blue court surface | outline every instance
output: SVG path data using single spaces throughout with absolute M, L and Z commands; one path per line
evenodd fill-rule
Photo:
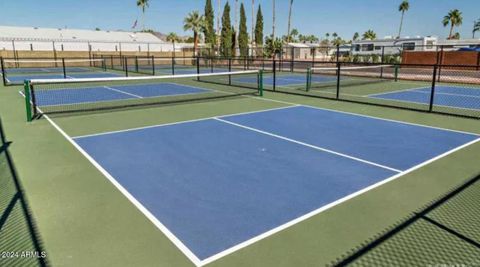
M 457 87 L 451 86 L 435 86 L 434 105 L 438 106 L 468 109 L 480 110 L 480 88 Z M 424 104 L 430 104 L 431 88 L 427 87 L 423 88 L 419 88 L 380 94 L 369 95 L 369 97 L 391 100 Z
M 142 84 L 117 86 L 107 86 L 76 88 L 55 89 L 47 90 L 36 90 L 36 101 L 38 106 L 72 105 L 76 104 L 102 102 L 144 98 L 168 96 L 194 94 L 210 92 L 212 90 L 172 83 L 160 83 L 156 84 Z
M 253 238 L 280 230 L 293 220 L 301 221 L 349 198 L 352 194 L 371 186 L 375 186 L 389 178 L 400 176 L 407 170 L 479 138 L 475 135 L 396 122 L 302 106 L 284 108 L 185 122 L 73 138 L 75 142 L 109 174 L 109 179 L 113 179 L 134 198 L 162 225 L 161 229 L 185 252 L 195 255 L 199 261 L 204 261 L 226 250 L 233 251 L 249 243 Z
M 22 83 L 26 80 L 41 79 L 63 79 L 64 77 L 63 73 L 60 73 L 56 74 L 37 74 L 13 75 L 7 75 L 6 77 L 10 83 Z M 84 72 L 82 73 L 67 73 L 67 78 L 103 78 L 116 77 L 120 77 L 123 76 L 115 73 L 101 72 L 95 72 L 87 73 L 89 72 Z

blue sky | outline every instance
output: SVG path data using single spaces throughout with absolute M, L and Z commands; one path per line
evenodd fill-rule
M 6 0 L 0 0 L 0 25 L 50 27 L 56 28 L 61 27 L 91 29 L 98 27 L 102 29 L 114 30 L 118 29 L 129 30 L 134 21 L 138 18 L 141 25 L 141 13 L 136 6 L 136 0 L 18 0 L 14 1 Z M 344 38 L 351 38 L 354 32 L 362 33 L 369 29 L 374 30 L 379 38 L 389 35 L 395 35 L 398 30 L 400 15 L 397 8 L 402 0 L 294 0 L 294 9 L 292 25 L 304 34 L 314 34 L 320 37 L 324 36 L 326 32 L 336 32 Z M 458 30 L 463 38 L 470 38 L 474 19 L 480 19 L 480 0 L 410 0 L 410 11 L 406 14 L 403 36 L 432 35 L 446 38 L 449 29 L 443 27 L 441 23 L 443 16 L 447 14 L 449 10 L 456 8 L 463 12 L 464 23 Z M 150 6 L 146 14 L 146 27 L 165 33 L 173 31 L 183 35 L 190 34 L 183 31 L 182 26 L 183 18 L 192 10 L 203 11 L 205 0 L 150 0 Z M 277 0 L 277 34 L 285 34 L 287 26 L 288 8 L 289 0 Z M 255 0 L 256 4 L 261 3 L 265 19 L 265 33 L 271 33 L 272 0 Z M 244 0 L 247 9 L 248 23 L 250 28 L 251 0 Z M 212 0 L 216 8 L 217 0 Z M 227 0 L 221 0 L 222 6 Z M 233 7 L 234 0 L 229 0 Z

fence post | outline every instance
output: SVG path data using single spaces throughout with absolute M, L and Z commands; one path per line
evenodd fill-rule
M 477 66 L 476 70 L 480 70 L 480 52 L 477 52 Z
M 155 75 L 155 56 L 153 55 L 151 56 L 152 64 L 152 73 L 154 77 Z
M 383 64 L 387 63 L 385 61 L 385 46 L 382 46 L 381 62 Z
M 340 82 L 341 78 L 340 80 L 341 74 L 341 66 L 340 62 L 337 61 L 337 84 L 336 95 L 336 99 L 338 100 L 340 96 Z
M 273 91 L 276 91 L 276 60 L 274 57 L 273 62 Z
M 336 48 L 336 61 L 339 62 L 340 49 L 340 45 L 337 45 Z
M 175 59 L 174 55 L 171 59 L 171 65 L 172 75 L 175 75 Z
M 444 46 L 441 46 L 440 58 L 440 62 L 436 65 L 438 65 L 438 71 L 437 69 L 438 75 L 438 82 L 440 82 L 441 78 L 442 64 L 443 66 L 444 58 Z
M 124 62 L 123 60 L 124 64 L 125 72 L 125 77 L 128 77 L 128 66 L 127 62 L 128 58 L 126 57 L 124 57 Z
M 197 74 L 200 74 L 200 58 L 198 57 L 196 57 L 196 64 L 197 70 Z M 197 81 L 200 81 L 200 77 L 198 75 L 197 77 Z
M 259 96 L 263 96 L 263 91 L 264 87 L 263 80 L 263 70 L 259 70 L 258 77 L 258 81 L 259 79 L 258 83 L 259 89 L 258 87 L 259 92 Z
M 65 62 L 65 58 L 62 58 L 62 65 L 64 77 L 66 80 L 67 76 Z
M 228 72 L 231 72 L 232 64 L 231 60 L 233 59 L 229 58 L 228 61 Z M 233 84 L 231 82 L 231 77 L 230 73 L 228 77 L 229 79 L 229 85 Z
M 432 81 L 431 93 L 430 97 L 429 108 L 429 112 L 431 112 L 433 111 L 434 99 L 436 83 L 436 78 L 438 65 L 435 65 L 434 67 Z
M 312 72 L 312 68 L 308 68 L 307 70 L 306 81 L 306 90 L 307 92 L 310 91 L 311 87 L 311 82 Z

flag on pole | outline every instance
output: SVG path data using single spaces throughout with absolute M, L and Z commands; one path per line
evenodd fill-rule
M 136 28 L 137 26 L 137 24 L 138 20 L 135 20 L 134 25 L 133 23 L 132 29 Z

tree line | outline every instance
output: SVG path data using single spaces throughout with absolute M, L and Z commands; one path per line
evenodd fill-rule
M 276 17 L 275 0 L 273 0 L 273 19 L 272 32 L 269 36 L 264 36 L 264 19 L 260 3 L 257 8 L 256 16 L 254 21 L 255 0 L 252 0 L 252 35 L 248 35 L 246 10 L 243 1 L 240 5 L 240 10 L 238 13 L 238 0 L 235 0 L 235 24 L 237 24 L 237 15 L 239 12 L 240 16 L 238 25 L 231 25 L 231 8 L 228 0 L 225 4 L 221 18 L 221 30 L 219 23 L 219 18 L 217 18 L 217 29 L 215 29 L 215 14 L 211 0 L 206 0 L 203 15 L 198 11 L 191 12 L 185 17 L 183 25 L 184 31 L 193 31 L 193 37 L 181 41 L 178 35 L 172 32 L 166 37 L 169 42 L 185 41 L 194 43 L 194 50 L 197 51 L 198 44 L 202 39 L 205 44 L 210 46 L 222 56 L 237 56 L 237 51 L 241 57 L 248 56 L 249 48 L 262 47 L 267 57 L 281 50 L 283 45 L 290 43 L 317 43 L 321 41 L 317 36 L 311 34 L 307 35 L 302 34 L 295 28 L 291 29 L 291 24 L 293 9 L 293 0 L 289 0 L 288 23 L 287 34 L 280 38 L 275 35 Z M 373 30 L 369 29 L 361 35 L 356 31 L 351 39 L 344 39 L 336 33 L 326 33 L 324 38 L 320 43 L 324 45 L 343 45 L 360 39 L 367 40 L 372 40 L 377 39 L 377 35 Z M 449 32 L 448 39 L 460 39 L 460 34 L 454 31 L 456 27 L 462 25 L 463 19 L 462 12 L 457 9 L 452 9 L 443 18 L 442 23 L 444 27 L 450 27 Z M 401 38 L 405 15 L 410 10 L 410 4 L 408 0 L 403 0 L 397 9 L 401 15 L 397 38 Z M 137 0 L 137 6 L 141 8 L 143 14 L 145 13 L 145 9 L 149 7 L 149 0 Z M 476 32 L 480 31 L 480 19 L 475 21 L 472 33 L 474 39 Z M 221 0 L 217 0 L 219 5 Z M 144 18 L 142 22 L 144 26 Z M 236 31 L 238 26 L 238 34 Z

